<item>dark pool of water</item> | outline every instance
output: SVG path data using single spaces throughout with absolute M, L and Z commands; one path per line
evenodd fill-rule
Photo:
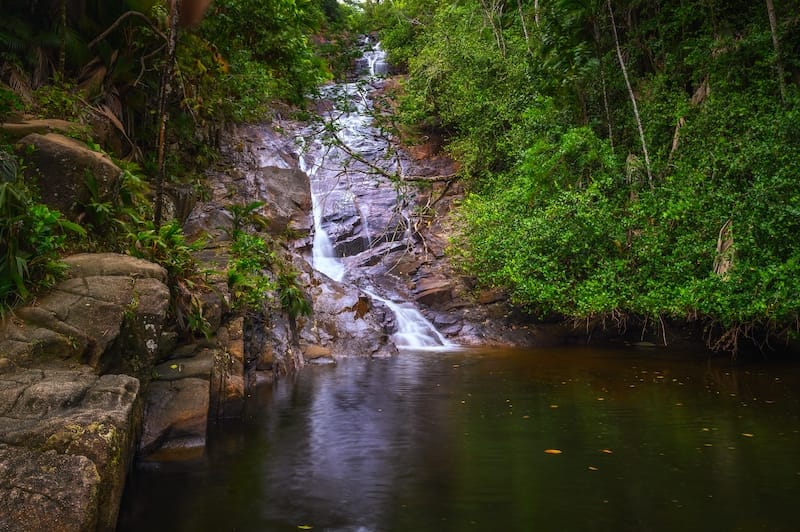
M 187 464 L 163 464 L 136 468 L 123 501 L 119 531 L 295 531 L 300 530 L 361 531 L 695 530 L 800 531 L 800 366 L 760 364 L 734 368 L 728 363 L 653 351 L 570 349 L 408 353 L 386 360 L 348 359 L 334 366 L 306 367 L 296 379 L 280 382 L 252 399 L 245 423 L 213 432 L 205 459 Z

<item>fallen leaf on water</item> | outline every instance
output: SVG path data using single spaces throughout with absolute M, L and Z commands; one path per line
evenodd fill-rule
M 602 449 L 601 452 L 608 454 L 613 454 L 613 451 L 609 449 Z
M 562 451 L 557 449 L 547 449 L 543 451 L 545 452 L 543 453 L 550 454 L 562 454 Z
M 559 408 L 559 405 L 556 404 L 552 404 L 548 406 L 550 407 L 548 408 L 555 409 Z
M 298 525 L 297 528 L 303 530 L 311 530 L 313 527 L 309 525 Z
M 742 433 L 742 436 L 751 438 L 754 437 L 754 434 L 750 433 Z
M 178 370 L 178 365 L 176 364 L 172 364 L 171 366 L 170 364 L 170 369 L 176 370 L 177 368 Z
M 598 471 L 598 468 L 594 466 L 590 466 L 587 468 L 591 471 Z

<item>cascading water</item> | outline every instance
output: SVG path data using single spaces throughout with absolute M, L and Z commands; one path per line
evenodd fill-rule
M 371 298 L 386 305 L 395 317 L 395 331 L 392 338 L 398 348 L 425 349 L 453 346 L 412 303 L 406 301 L 394 290 L 387 290 L 384 283 L 375 283 L 354 264 L 341 256 L 368 253 L 377 242 L 403 245 L 403 239 L 409 240 L 409 215 L 398 207 L 396 192 L 386 183 L 380 185 L 380 167 L 390 169 L 399 165 L 399 161 L 387 161 L 384 155 L 389 152 L 387 140 L 374 128 L 370 114 L 371 104 L 367 89 L 379 82 L 376 77 L 387 72 L 386 54 L 377 44 L 364 52 L 361 63 L 365 76 L 355 82 L 338 84 L 327 87 L 322 95 L 337 103 L 323 116 L 328 126 L 310 142 L 301 140 L 305 152 L 300 158 L 300 167 L 308 174 L 311 184 L 314 230 L 312 261 L 313 268 L 334 280 L 354 282 Z M 363 198 L 366 190 L 376 198 L 373 205 L 357 200 L 356 196 Z M 396 225 L 381 227 L 374 215 L 382 216 Z M 379 295 L 378 286 L 394 295 Z M 387 217 L 387 211 L 397 210 L 393 217 Z
M 382 302 L 392 311 L 396 319 L 396 330 L 393 336 L 394 344 L 400 348 L 411 348 L 415 349 L 449 347 L 453 346 L 412 304 L 408 302 L 396 303 L 388 299 L 381 297 L 369 290 L 362 290 L 373 299 Z
M 322 214 L 324 209 L 325 194 L 318 190 L 318 182 L 315 178 L 316 174 L 320 167 L 318 161 L 308 165 L 304 157 L 300 157 L 300 169 L 306 172 L 309 177 L 312 190 L 312 210 L 314 229 L 314 235 L 312 251 L 312 265 L 314 269 L 326 275 L 336 281 L 342 281 L 344 274 L 344 266 L 335 256 L 331 240 L 322 225 Z

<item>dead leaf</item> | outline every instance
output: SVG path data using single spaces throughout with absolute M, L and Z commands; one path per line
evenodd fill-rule
M 545 452 L 543 453 L 556 455 L 558 454 L 562 454 L 562 451 L 558 449 L 547 449 L 543 451 Z

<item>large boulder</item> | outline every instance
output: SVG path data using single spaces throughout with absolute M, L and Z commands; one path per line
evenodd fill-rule
M 21 139 L 16 146 L 16 151 L 23 161 L 25 168 L 25 176 L 37 184 L 44 203 L 69 217 L 74 218 L 80 213 L 81 206 L 93 201 L 113 201 L 117 195 L 122 171 L 107 155 L 92 150 L 84 143 L 57 133 L 38 134 L 32 133 Z M 94 180 L 96 196 L 87 185 L 87 180 Z
M 0 375 L 0 525 L 1 530 L 110 530 L 114 528 L 127 470 L 132 457 L 137 428 L 141 418 L 141 403 L 138 379 L 123 375 L 96 376 L 84 365 L 72 370 L 19 369 Z
M 94 464 L 86 457 L 60 454 L 52 450 L 45 452 L 0 444 L 0 531 L 15 531 L 56 530 L 66 532 L 93 532 L 97 527 L 99 476 Z
M 165 271 L 161 267 L 136 258 L 113 254 L 82 254 L 66 258 L 70 276 L 28 306 L 17 309 L 0 323 L 0 530 L 113 530 L 126 474 L 132 459 L 141 423 L 143 404 L 139 380 L 132 376 L 106 373 L 123 370 L 135 374 L 150 375 L 169 303 Z
M 336 282 L 320 275 L 319 283 L 311 288 L 313 315 L 305 322 L 300 334 L 299 344 L 306 359 L 313 361 L 327 360 L 351 356 L 369 356 L 378 357 L 395 355 L 398 351 L 389 336 L 387 329 L 393 318 L 391 311 L 361 292 L 357 287 Z
M 31 305 L 18 309 L 0 329 L 0 348 L 14 364 L 27 367 L 32 364 L 53 363 L 86 363 L 100 373 L 116 371 L 134 374 L 153 363 L 169 303 L 169 291 L 165 284 L 167 272 L 161 267 L 140 259 L 123 255 L 106 253 L 74 255 L 63 260 L 70 268 L 67 279 L 61 282 L 50 292 L 41 296 Z
M 258 197 L 265 203 L 264 212 L 270 223 L 269 230 L 272 234 L 278 235 L 284 233 L 288 228 L 298 233 L 307 234 L 311 226 L 309 214 L 312 203 L 308 176 L 302 171 L 296 168 L 290 169 L 268 166 L 261 169 L 255 173 L 255 182 L 258 189 Z
M 198 456 L 204 452 L 209 405 L 209 380 L 207 375 L 200 378 L 193 377 L 152 382 L 148 392 L 144 428 L 139 450 L 151 460 L 157 460 L 169 457 L 189 458 Z

